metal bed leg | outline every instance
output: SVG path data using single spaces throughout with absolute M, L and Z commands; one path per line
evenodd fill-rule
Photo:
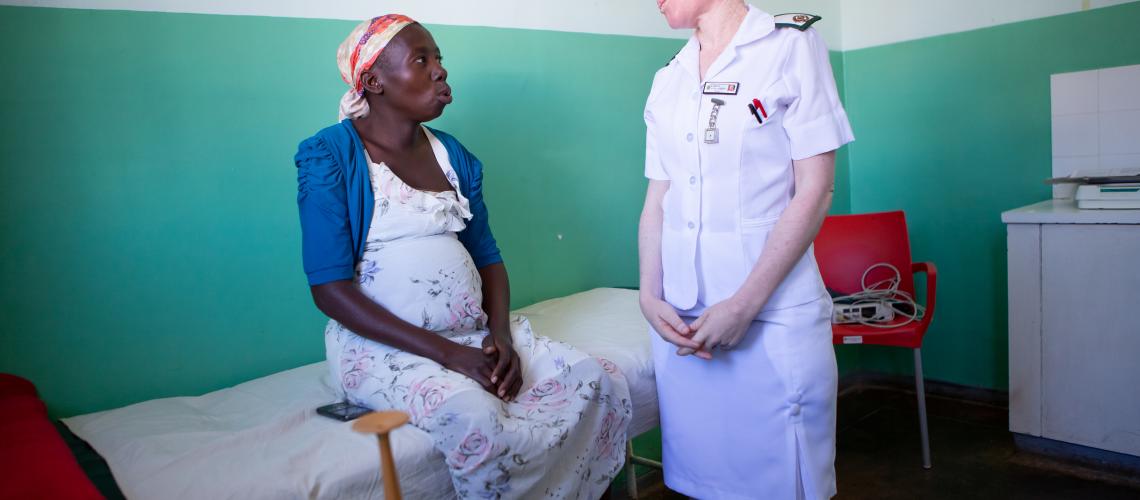
M 924 469 L 931 469 L 932 466 L 930 452 L 925 393 L 924 388 L 924 381 L 920 348 L 914 348 L 915 375 L 916 393 L 917 393 L 919 417 L 923 466 Z

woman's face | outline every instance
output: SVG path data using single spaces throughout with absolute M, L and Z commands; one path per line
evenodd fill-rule
M 423 122 L 429 121 L 441 115 L 444 107 L 452 101 L 451 87 L 446 83 L 447 73 L 443 66 L 440 50 L 429 32 L 419 24 L 412 24 L 403 29 L 391 40 L 369 72 L 371 76 L 365 78 L 364 82 L 369 91 L 380 94 L 391 108 L 416 121 Z
M 696 28 L 698 17 L 709 9 L 712 0 L 656 0 L 659 10 L 665 17 L 667 22 L 672 29 L 691 29 Z

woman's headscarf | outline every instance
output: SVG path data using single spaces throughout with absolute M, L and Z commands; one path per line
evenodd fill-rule
M 361 76 L 364 72 L 368 71 L 386 46 L 401 30 L 415 21 L 405 16 L 397 14 L 388 14 L 360 23 L 338 47 L 337 62 L 342 78 L 351 87 L 340 100 L 339 119 L 365 117 L 370 109 L 364 97 L 364 91 Z

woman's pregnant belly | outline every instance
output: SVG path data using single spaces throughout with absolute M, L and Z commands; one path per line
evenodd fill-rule
M 365 294 L 403 320 L 428 330 L 445 334 L 462 334 L 485 328 L 485 315 L 482 309 L 481 278 L 469 254 L 452 232 L 439 235 L 402 239 L 389 242 L 369 242 L 368 248 L 357 267 L 357 279 Z

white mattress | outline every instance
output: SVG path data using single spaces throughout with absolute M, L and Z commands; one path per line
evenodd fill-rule
M 378 448 L 374 437 L 353 433 L 350 423 L 341 423 L 316 415 L 313 409 L 336 400 L 323 362 L 289 370 L 197 397 L 166 398 L 144 402 L 122 408 L 64 419 L 64 423 L 106 459 L 122 492 L 131 499 L 224 498 L 383 498 L 378 469 Z M 647 324 L 641 316 L 635 290 L 597 289 L 543 302 L 516 311 L 529 318 L 537 334 L 564 341 L 591 354 L 606 357 L 621 368 L 629 382 L 634 408 L 631 437 L 658 426 L 657 401 Z M 434 450 L 427 435 L 409 424 L 392 433 L 392 444 L 404 498 L 455 498 L 441 453 Z

